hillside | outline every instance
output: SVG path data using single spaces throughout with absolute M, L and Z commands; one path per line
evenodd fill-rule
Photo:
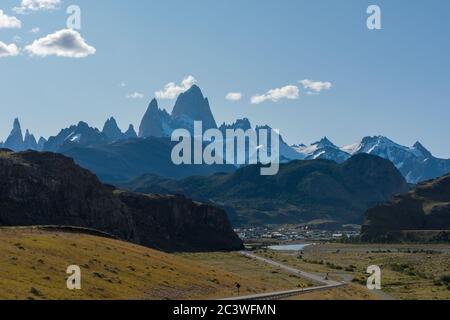
M 211 206 L 195 202 L 182 196 L 166 196 L 137 194 L 118 190 L 111 186 L 101 184 L 95 175 L 75 164 L 73 160 L 59 154 L 31 152 L 14 153 L 6 150 L 0 150 L 0 226 L 60 225 L 92 228 L 106 232 L 128 241 L 165 251 L 192 251 L 237 250 L 241 249 L 242 243 L 233 230 L 224 211 Z
M 264 275 L 266 280 L 261 279 L 261 274 L 251 275 L 225 271 L 215 266 L 210 266 L 176 256 L 126 242 L 80 233 L 73 233 L 55 230 L 46 231 L 38 228 L 0 228 L 0 299 L 56 299 L 60 300 L 81 299 L 97 300 L 108 299 L 205 299 L 229 297 L 235 295 L 235 282 L 242 283 L 242 293 L 273 291 L 292 288 L 296 285 L 287 274 L 284 281 L 267 280 L 268 275 Z M 81 267 L 82 291 L 71 291 L 66 288 L 67 267 L 74 264 Z M 246 262 L 251 269 L 251 260 Z
M 378 205 L 368 210 L 366 214 L 365 223 L 363 227 L 363 239 L 367 241 L 386 241 L 409 240 L 419 240 L 450 241 L 450 232 L 443 232 L 446 230 L 450 231 L 450 175 L 446 175 L 440 178 L 422 183 L 406 194 L 395 197 L 392 201 Z
M 375 156 L 362 154 L 353 157 L 342 164 L 324 160 L 296 161 L 281 165 L 279 174 L 275 176 L 260 176 L 259 166 L 248 166 L 229 174 L 217 174 L 206 177 L 192 177 L 181 180 L 173 180 L 151 175 L 142 176 L 122 186 L 135 192 L 184 194 L 197 200 L 208 201 L 225 209 L 234 224 L 276 223 L 301 223 L 316 219 L 332 219 L 342 223 L 362 223 L 364 213 L 367 208 L 390 199 L 392 195 L 407 191 L 407 183 L 392 163 Z
M 168 138 L 160 138 L 150 137 L 143 139 L 134 139 L 119 141 L 114 143 L 102 145 L 81 146 L 73 145 L 59 151 L 63 154 L 74 159 L 76 163 L 96 174 L 102 182 L 113 183 L 122 182 L 141 175 L 150 173 L 172 178 L 187 177 L 193 175 L 200 175 L 204 176 L 218 172 L 230 172 L 235 170 L 235 167 L 228 165 L 182 165 L 178 166 L 174 165 L 171 159 L 171 152 L 174 145 Z

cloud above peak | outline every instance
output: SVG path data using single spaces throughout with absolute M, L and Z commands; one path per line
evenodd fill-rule
M 144 94 L 143 94 L 139 92 L 133 92 L 126 95 L 127 100 L 128 99 L 142 99 L 144 98 Z
M 13 8 L 13 12 L 14 11 L 19 14 L 28 14 L 32 12 L 39 11 L 46 11 L 55 10 L 59 9 L 61 4 L 61 0 L 22 0 L 20 5 L 16 7 Z
M 0 29 L 20 29 L 22 26 L 22 24 L 20 20 L 13 16 L 9 16 L 4 13 L 3 10 L 0 10 Z
M 298 82 L 301 83 L 305 89 L 309 90 L 307 94 L 310 95 L 318 94 L 322 91 L 325 90 L 329 90 L 332 86 L 331 82 L 327 82 L 308 80 L 310 79 L 305 79 Z
M 19 55 L 20 51 L 16 44 L 12 44 L 8 45 L 0 41 L 0 58 L 11 57 Z
M 198 82 L 197 81 L 193 76 L 189 75 L 183 79 L 180 85 L 175 84 L 177 83 L 171 82 L 165 85 L 164 89 L 161 90 L 156 92 L 155 93 L 156 98 L 161 99 L 174 99 L 178 97 L 181 93 L 183 93 L 188 90 L 194 85 Z
M 25 47 L 25 51 L 29 53 L 32 56 L 45 57 L 50 56 L 54 56 L 70 58 L 83 58 L 96 53 L 96 49 L 89 45 L 85 41 L 78 32 L 70 29 L 64 29 L 34 41 L 32 44 Z
M 267 101 L 278 102 L 281 100 L 285 99 L 292 100 L 298 99 L 300 94 L 300 91 L 298 87 L 294 85 L 290 85 L 283 87 L 269 90 L 268 92 L 262 95 L 256 95 L 251 98 L 251 103 L 254 104 L 259 104 Z
M 231 92 L 226 95 L 226 100 L 231 101 L 239 101 L 243 98 L 243 94 L 239 92 Z

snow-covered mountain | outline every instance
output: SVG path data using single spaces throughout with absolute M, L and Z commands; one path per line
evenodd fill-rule
M 62 130 L 55 136 L 49 138 L 47 142 L 44 146 L 44 151 L 59 152 L 65 149 L 70 148 L 74 146 L 81 146 L 100 145 L 108 143 L 108 137 L 98 129 L 90 127 L 86 122 L 80 121 L 78 124 Z
M 357 154 L 364 153 L 378 156 L 382 158 L 390 160 L 400 171 L 410 183 L 417 183 L 422 181 L 436 178 L 450 172 L 450 160 L 435 158 L 419 141 L 412 147 L 403 146 L 383 136 L 376 136 L 363 138 L 361 142 L 339 148 L 326 138 L 309 146 L 301 145 L 292 147 L 306 159 L 326 159 L 341 163 L 345 161 L 352 156 Z
M 352 155 L 360 153 L 366 153 L 379 156 L 389 160 L 398 168 L 410 183 L 417 183 L 426 180 L 434 179 L 450 172 L 450 159 L 439 159 L 433 156 L 420 142 L 416 142 L 413 147 L 408 147 L 400 145 L 385 137 L 381 136 L 365 137 L 360 143 L 342 148 Z
M 293 149 L 297 151 L 301 155 L 304 160 L 312 160 L 319 159 L 332 160 L 340 163 L 344 162 L 352 156 L 346 152 L 342 150 L 334 144 L 326 137 L 321 140 L 310 145 L 311 146 L 301 145 L 293 146 Z

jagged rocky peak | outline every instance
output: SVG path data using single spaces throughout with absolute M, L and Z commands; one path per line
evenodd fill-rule
M 23 151 L 24 149 L 24 145 L 23 136 L 20 123 L 18 118 L 16 118 L 13 124 L 13 128 L 10 134 L 6 140 L 4 144 L 4 148 L 10 149 L 14 151 Z
M 38 150 L 41 151 L 44 149 L 45 144 L 47 141 L 48 140 L 43 137 L 40 137 L 37 144 L 38 144 Z
M 419 141 L 415 143 L 413 147 L 415 150 L 419 151 L 421 155 L 425 158 L 432 158 L 433 156 L 429 150 L 427 149 L 426 149 Z
M 38 145 L 36 140 L 33 134 L 30 134 L 29 130 L 27 129 L 25 134 L 24 141 L 23 145 L 25 150 L 38 150 Z
M 170 126 L 170 117 L 168 113 L 164 110 L 159 109 L 158 103 L 156 99 L 153 99 L 150 103 L 144 116 L 141 122 L 139 129 L 139 138 L 158 137 L 164 137 L 170 135 L 171 132 L 166 132 L 171 130 L 166 129 Z
M 179 121 L 184 122 L 188 125 L 194 121 L 202 121 L 204 130 L 218 127 L 212 113 L 208 99 L 204 97 L 204 96 L 201 90 L 197 85 L 193 85 L 190 89 L 180 95 L 177 100 L 172 113 L 172 117 Z
M 316 142 L 311 145 L 315 145 L 319 148 L 323 148 L 327 147 L 338 148 L 335 144 L 330 141 L 327 137 L 325 137 L 319 141 Z
M 138 137 L 138 136 L 133 125 L 131 124 L 130 124 L 127 130 L 124 134 L 127 139 L 134 139 Z
M 119 140 L 124 138 L 124 135 L 118 126 L 118 125 L 114 117 L 110 117 L 105 123 L 102 131 L 106 136 L 108 139 L 115 140 Z
M 97 128 L 93 128 L 89 126 L 86 122 L 80 121 L 78 124 L 62 130 L 55 136 L 49 138 L 44 147 L 44 151 L 57 152 L 62 152 L 65 148 L 75 144 L 84 146 L 95 145 L 100 145 L 108 143 L 108 138 L 101 132 Z
M 241 129 L 245 131 L 250 130 L 252 127 L 250 122 L 248 118 L 242 118 L 244 119 L 239 119 L 234 122 L 233 124 L 229 124 L 223 123 L 220 128 L 220 130 L 233 129 Z

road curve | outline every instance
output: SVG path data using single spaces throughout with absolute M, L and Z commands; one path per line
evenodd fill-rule
M 280 299 L 305 293 L 309 292 L 330 289 L 346 285 L 344 282 L 339 282 L 327 279 L 315 274 L 310 273 L 291 267 L 287 266 L 275 261 L 261 257 L 246 251 L 241 251 L 240 254 L 246 257 L 263 262 L 270 265 L 284 270 L 288 272 L 316 282 L 322 285 L 314 287 L 293 290 L 268 293 L 246 296 L 235 297 L 224 299 L 223 300 L 235 301 L 242 300 L 273 300 Z

